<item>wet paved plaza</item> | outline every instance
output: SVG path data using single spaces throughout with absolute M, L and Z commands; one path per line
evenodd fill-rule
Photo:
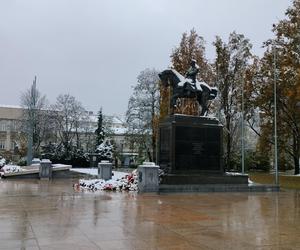
M 140 195 L 133 193 L 113 193 L 107 192 L 85 193 L 73 191 L 71 180 L 60 180 L 51 182 L 34 180 L 0 180 L 0 249 L 121 249 L 259 249 L 300 249 L 300 192 L 288 191 L 277 193 L 216 193 L 145 195 Z

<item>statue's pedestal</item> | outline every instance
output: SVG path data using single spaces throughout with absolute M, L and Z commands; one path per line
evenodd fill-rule
M 218 120 L 205 117 L 201 117 L 181 115 L 172 115 L 167 118 L 160 124 L 159 151 L 159 166 L 167 173 L 173 174 L 180 173 L 211 173 L 220 174 L 224 173 L 223 168 L 222 131 L 222 125 L 219 124 Z
M 181 115 L 173 115 L 168 117 L 160 124 L 159 147 L 159 164 L 161 168 L 166 174 L 162 179 L 161 184 L 219 184 L 242 183 L 248 183 L 248 177 L 231 178 L 224 174 L 223 161 L 223 128 L 217 119 L 212 118 Z

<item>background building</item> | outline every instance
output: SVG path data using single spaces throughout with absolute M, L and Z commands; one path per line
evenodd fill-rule
M 10 159 L 17 159 L 22 156 L 23 156 L 19 149 L 21 144 L 26 148 L 26 142 L 21 143 L 22 139 L 26 138 L 25 134 L 21 132 L 21 127 L 24 110 L 21 106 L 16 106 L 0 105 L 0 155 Z M 126 125 L 122 118 L 114 115 L 115 116 L 104 116 L 104 122 L 106 129 L 106 139 L 110 140 L 115 146 L 115 150 L 119 164 L 128 166 L 134 162 L 137 154 L 127 141 L 127 130 Z M 79 132 L 79 136 L 80 146 L 84 152 L 90 152 L 94 150 L 95 144 L 95 131 L 97 128 L 97 115 L 91 111 L 87 111 L 88 119 L 80 122 L 81 124 Z M 57 137 L 54 136 L 52 143 L 56 143 Z M 74 136 L 74 145 L 76 145 L 75 139 L 78 139 Z M 44 142 L 45 144 L 49 142 Z
M 23 110 L 21 107 L 17 106 L 0 105 L 0 153 L 3 155 L 13 155 L 19 146 L 20 134 L 20 122 L 22 118 Z

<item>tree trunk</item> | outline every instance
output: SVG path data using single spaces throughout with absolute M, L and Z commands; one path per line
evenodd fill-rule
M 296 175 L 300 174 L 299 173 L 299 161 L 300 161 L 299 157 L 293 157 L 294 161 L 295 170 L 294 173 Z
M 228 171 L 230 169 L 231 155 L 231 143 L 230 126 L 230 119 L 228 116 L 226 119 L 226 127 L 227 131 L 226 132 L 227 134 L 226 139 L 227 137 L 226 144 L 226 153 L 227 151 L 226 160 L 226 167 Z
M 151 142 L 152 144 L 152 161 L 156 163 L 156 133 L 157 129 L 155 119 L 155 104 L 156 100 L 155 97 L 155 93 L 153 93 L 152 96 L 151 114 L 151 118 L 152 134 Z
M 149 162 L 153 162 L 151 153 L 149 149 L 150 148 L 147 148 L 147 152 L 149 160 Z
M 151 158 L 153 158 L 153 162 L 157 163 L 156 162 L 156 134 L 152 134 L 152 153 L 153 157 Z
M 298 175 L 300 172 L 299 168 L 300 154 L 299 150 L 300 144 L 300 138 L 297 133 L 293 138 L 294 144 L 293 150 L 294 152 L 293 151 L 294 158 L 293 156 L 295 170 L 294 173 L 296 175 Z

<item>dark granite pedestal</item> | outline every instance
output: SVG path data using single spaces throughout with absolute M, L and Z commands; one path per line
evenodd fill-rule
M 224 173 L 223 158 L 223 150 L 222 146 L 223 142 L 223 128 L 217 119 L 204 117 L 200 117 L 181 115 L 173 115 L 168 117 L 160 124 L 159 149 L 159 166 L 165 173 L 161 180 L 161 184 L 176 185 L 213 184 L 248 184 L 248 175 L 242 175 L 232 176 Z

